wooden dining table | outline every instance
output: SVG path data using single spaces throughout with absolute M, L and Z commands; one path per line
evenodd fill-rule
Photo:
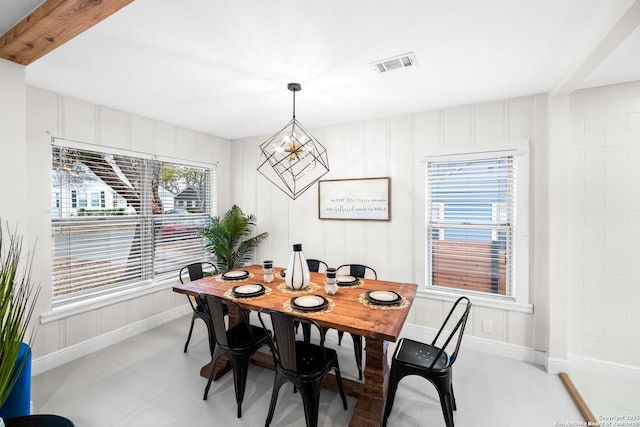
M 364 382 L 343 378 L 343 384 L 346 392 L 358 398 L 349 426 L 358 427 L 382 425 L 383 414 L 389 375 L 388 352 L 389 342 L 396 342 L 403 326 L 416 293 L 417 286 L 413 284 L 369 279 L 361 279 L 357 286 L 341 286 L 335 295 L 327 295 L 324 288 L 325 274 L 311 272 L 311 285 L 315 290 L 311 293 L 296 292 L 285 287 L 284 278 L 280 276 L 281 268 L 275 268 L 275 279 L 271 284 L 263 281 L 262 266 L 256 265 L 239 268 L 248 272 L 250 277 L 240 280 L 224 280 L 221 275 L 208 277 L 173 287 L 174 292 L 195 296 L 201 293 L 206 293 L 233 300 L 238 303 L 246 310 L 258 311 L 262 309 L 286 312 L 292 310 L 290 304 L 291 299 L 297 296 L 313 294 L 322 295 L 330 302 L 329 309 L 318 312 L 300 312 L 296 310 L 294 314 L 316 320 L 321 326 L 364 336 Z M 366 291 L 384 291 L 396 291 L 402 298 L 402 303 L 398 305 L 376 305 L 368 303 L 365 297 Z M 263 296 L 256 298 L 234 298 L 229 294 L 232 287 L 244 284 L 261 284 L 268 290 Z M 270 354 L 258 352 L 253 357 L 252 362 L 265 367 L 273 367 L 273 360 Z M 220 371 L 215 375 L 222 375 L 228 368 L 228 363 L 220 362 L 214 367 L 210 363 L 201 368 L 201 375 L 208 377 L 211 368 Z M 242 313 L 235 313 L 230 309 L 230 324 L 240 321 Z M 325 387 L 336 389 L 335 377 L 329 376 L 325 382 Z

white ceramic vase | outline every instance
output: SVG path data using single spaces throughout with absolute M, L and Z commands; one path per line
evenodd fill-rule
M 307 262 L 302 249 L 302 244 L 293 244 L 293 251 L 290 257 L 285 277 L 285 282 L 288 287 L 295 290 L 299 290 L 307 288 L 310 282 L 310 274 Z

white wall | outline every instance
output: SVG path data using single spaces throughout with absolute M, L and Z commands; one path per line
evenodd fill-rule
M 23 236 L 25 249 L 33 245 L 29 240 L 26 216 L 27 218 L 28 207 L 24 198 L 27 188 L 28 175 L 26 170 L 27 158 L 24 129 L 26 120 L 25 101 L 25 68 L 19 65 L 0 59 L 0 145 L 1 149 L 0 166 L 0 217 L 3 229 L 8 221 L 12 230 L 18 225 L 18 233 Z M 15 199 L 23 203 L 14 203 Z
M 36 316 L 51 312 L 51 257 L 50 220 L 51 198 L 51 137 L 59 137 L 76 141 L 201 162 L 218 163 L 218 180 L 219 208 L 226 209 L 229 205 L 229 174 L 230 142 L 222 139 L 70 98 L 46 91 L 25 86 L 23 81 L 15 85 L 22 88 L 22 104 L 24 109 L 26 94 L 26 145 L 23 119 L 22 142 L 15 145 L 24 152 L 28 161 L 20 161 L 16 170 L 23 170 L 28 178 L 25 188 L 8 186 L 14 193 L 11 199 L 16 206 L 29 206 L 23 218 L 28 218 L 28 228 L 32 237 L 38 239 L 34 268 L 34 279 L 43 285 Z M 171 284 L 167 285 L 164 289 L 122 302 L 105 306 L 66 318 L 39 325 L 38 334 L 34 347 L 34 357 L 37 358 L 67 349 L 170 311 L 185 304 L 186 298 L 171 291 Z M 3 156 L 0 169 L 15 165 Z M 22 183 L 13 176 L 5 182 Z
M 319 220 L 317 212 L 317 184 L 294 202 L 256 172 L 260 144 L 269 136 L 232 141 L 232 197 L 245 212 L 256 214 L 260 231 L 270 231 L 270 239 L 258 249 L 257 259 L 273 259 L 277 265 L 286 265 L 292 243 L 302 243 L 306 257 L 322 259 L 334 267 L 351 261 L 373 266 L 381 279 L 424 284 L 424 171 L 418 157 L 436 149 L 523 140 L 530 140 L 532 168 L 531 200 L 544 203 L 546 199 L 545 161 L 547 137 L 546 116 L 547 96 L 530 96 L 385 119 L 314 129 L 310 131 L 328 150 L 330 170 L 325 179 L 390 176 L 391 180 L 392 220 L 388 222 Z M 546 351 L 548 342 L 548 312 L 544 310 L 528 313 L 478 305 L 474 308 L 468 330 L 474 336 L 538 350 Z M 531 280 L 530 295 L 535 306 L 548 307 L 548 278 L 538 272 L 547 270 L 545 249 L 536 242 L 538 229 L 546 230 L 545 212 L 531 203 Z M 449 303 L 419 295 L 407 321 L 420 325 L 432 327 L 439 326 Z M 492 322 L 492 332 L 481 329 L 483 319 Z M 273 124 L 275 132 L 280 124 Z
M 569 352 L 573 357 L 584 358 L 640 367 L 640 81 L 626 84 L 579 91 L 571 95 L 572 127 L 573 135 L 569 149 L 570 156 L 569 243 Z

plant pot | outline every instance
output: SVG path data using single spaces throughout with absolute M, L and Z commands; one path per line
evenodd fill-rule
M 30 397 L 31 375 L 31 360 L 32 354 L 31 349 L 26 343 L 22 343 L 21 348 L 16 361 L 17 366 L 23 362 L 23 368 L 12 390 L 4 404 L 0 409 L 0 419 L 7 419 L 20 416 L 30 415 Z M 4 427 L 4 421 L 0 426 Z

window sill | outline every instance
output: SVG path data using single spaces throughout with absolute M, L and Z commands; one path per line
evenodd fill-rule
M 50 311 L 40 315 L 40 324 L 46 324 L 111 305 L 120 303 L 163 290 L 171 287 L 176 284 L 177 279 L 171 278 L 163 280 L 120 290 L 115 290 L 108 294 L 65 303 L 55 307 Z
M 454 302 L 462 295 L 469 296 L 475 306 L 491 308 L 524 313 L 529 314 L 533 314 L 534 310 L 534 306 L 531 304 L 520 303 L 515 301 L 495 298 L 477 294 L 470 295 L 452 291 L 446 291 L 438 289 L 424 289 L 418 289 L 416 296 L 427 298 L 435 300 Z

